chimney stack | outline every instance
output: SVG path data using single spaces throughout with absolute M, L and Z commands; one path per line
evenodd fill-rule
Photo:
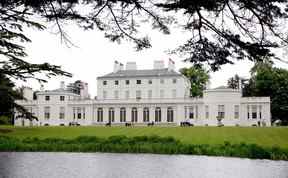
M 137 67 L 136 62 L 127 62 L 126 65 L 126 70 L 137 70 Z
M 124 70 L 124 65 L 121 63 L 120 63 L 119 68 L 120 72 L 122 70 Z
M 65 83 L 66 82 L 62 81 L 60 83 L 60 89 L 64 90 L 65 88 Z
M 154 69 L 163 69 L 164 67 L 164 61 L 162 60 L 155 60 L 154 63 Z
M 114 61 L 114 68 L 113 72 L 115 73 L 119 71 L 120 69 L 120 63 L 118 61 Z
M 175 62 L 170 58 L 169 57 L 168 66 L 168 71 L 174 71 L 175 69 Z

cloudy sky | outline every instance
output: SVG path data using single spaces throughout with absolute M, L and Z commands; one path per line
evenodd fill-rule
M 32 43 L 26 45 L 29 56 L 27 59 L 29 62 L 36 63 L 48 62 L 52 64 L 59 65 L 65 70 L 73 74 L 73 78 L 56 77 L 49 80 L 49 82 L 44 84 L 45 90 L 54 89 L 59 87 L 61 81 L 65 81 L 67 83 L 80 79 L 89 83 L 89 91 L 92 97 L 96 96 L 97 90 L 96 85 L 97 87 L 96 77 L 106 74 L 113 71 L 113 64 L 116 59 L 124 64 L 129 61 L 136 61 L 138 69 L 149 69 L 153 67 L 153 60 L 164 60 L 166 67 L 169 58 L 173 59 L 176 64 L 176 69 L 179 70 L 179 68 L 192 66 L 188 63 L 184 63 L 182 57 L 167 54 L 166 50 L 173 49 L 184 42 L 189 36 L 180 30 L 172 30 L 172 35 L 164 35 L 157 31 L 145 30 L 143 31 L 151 37 L 152 48 L 137 52 L 133 49 L 134 45 L 132 42 L 122 42 L 121 44 L 113 43 L 104 37 L 103 33 L 95 30 L 93 31 L 84 31 L 76 26 L 67 24 L 65 27 L 66 32 L 68 33 L 72 41 L 77 47 L 69 47 L 61 42 L 60 37 L 54 33 L 55 31 L 52 26 L 47 25 L 48 29 L 44 31 L 28 31 L 28 35 L 32 39 Z M 239 62 L 234 65 L 225 65 L 219 72 L 210 73 L 211 77 L 211 88 L 226 84 L 228 79 L 237 73 L 239 75 L 245 77 L 249 77 L 249 71 L 252 65 L 252 62 Z M 29 81 L 26 83 L 18 82 L 18 85 L 24 85 L 29 86 L 36 90 L 40 88 L 40 83 L 33 81 Z M 276 63 L 277 66 L 280 66 L 288 69 L 288 65 L 281 63 Z

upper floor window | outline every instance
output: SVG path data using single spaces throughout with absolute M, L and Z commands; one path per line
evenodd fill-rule
M 103 91 L 103 99 L 106 99 L 107 97 L 107 91 Z
M 152 84 L 152 80 L 150 80 L 152 79 L 148 80 L 148 84 Z
M 119 83 L 119 81 L 117 80 L 115 80 L 115 85 L 118 85 Z
M 129 85 L 130 83 L 130 81 L 129 80 L 125 80 L 126 85 Z
M 164 84 L 164 79 L 160 79 L 160 83 L 163 84 Z
M 129 99 L 130 96 L 128 95 L 130 94 L 128 90 L 126 91 L 125 92 L 125 98 L 128 99 Z
M 45 96 L 45 100 L 48 101 L 50 100 L 50 96 Z
M 177 83 L 177 79 L 173 79 L 172 81 L 174 84 Z
M 172 98 L 176 98 L 177 97 L 177 93 L 176 89 L 173 89 L 172 92 Z
M 152 98 L 152 90 L 148 90 L 148 98 Z
M 107 81 L 103 81 L 103 85 L 107 85 Z
M 136 92 L 136 99 L 141 99 L 141 92 L 142 91 L 138 90 Z
M 117 91 L 114 91 L 114 99 L 119 99 L 119 91 L 115 90 Z
M 164 98 L 164 90 L 160 90 L 160 98 Z
M 65 96 L 60 96 L 60 101 L 64 101 L 65 100 Z
M 137 84 L 141 84 L 141 80 L 137 80 L 136 83 Z

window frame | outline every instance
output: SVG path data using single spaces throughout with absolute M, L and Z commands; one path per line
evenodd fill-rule
M 50 101 L 50 96 L 49 95 L 45 95 L 45 101 Z

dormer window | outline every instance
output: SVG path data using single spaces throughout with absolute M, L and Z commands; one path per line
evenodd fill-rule
M 119 83 L 119 81 L 117 80 L 115 80 L 115 85 L 118 85 Z
M 50 96 L 45 96 L 45 101 L 49 101 L 50 100 Z
M 107 85 L 107 81 L 103 81 L 103 85 Z

